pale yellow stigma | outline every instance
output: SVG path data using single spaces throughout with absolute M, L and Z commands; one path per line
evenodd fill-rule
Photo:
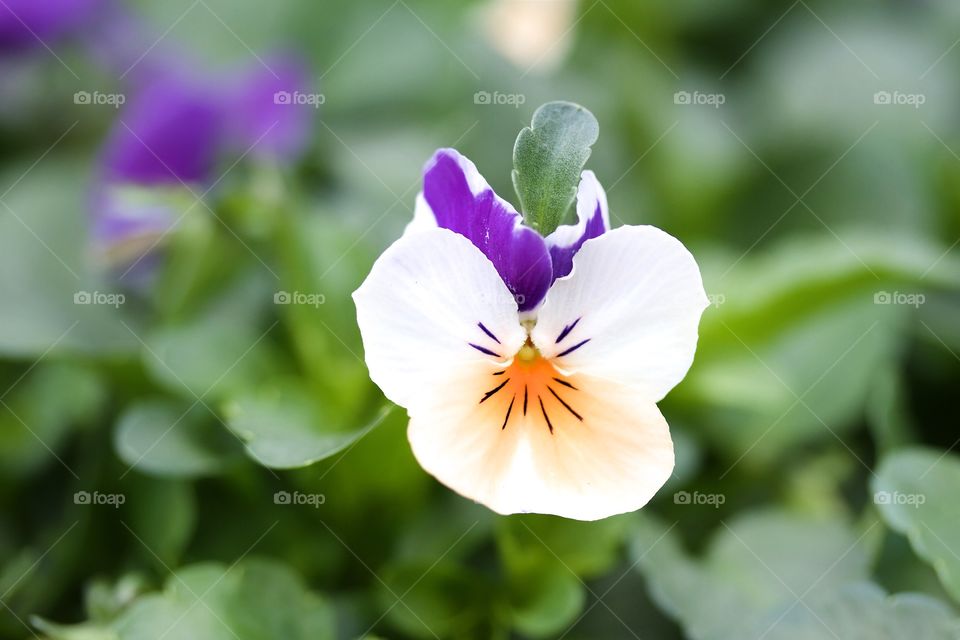
M 538 349 L 528 341 L 519 351 L 516 356 L 521 362 L 528 363 L 532 362 L 540 356 Z

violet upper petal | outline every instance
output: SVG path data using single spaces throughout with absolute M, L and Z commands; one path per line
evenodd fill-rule
M 470 161 L 453 149 L 439 149 L 425 167 L 423 190 L 418 199 L 418 211 L 412 224 L 413 228 L 429 224 L 430 213 L 437 225 L 465 236 L 491 261 L 516 300 L 520 311 L 527 311 L 535 308 L 543 299 L 552 281 L 553 268 L 546 244 L 538 233 L 522 224 L 522 217 L 509 203 L 498 197 Z
M 553 266 L 553 279 L 564 277 L 571 272 L 573 265 L 573 258 L 586 241 L 601 235 L 610 229 L 607 201 L 605 193 L 592 171 L 587 170 L 582 173 L 577 195 L 577 224 L 560 226 L 546 238 Z
M 209 181 L 221 148 L 223 133 L 221 110 L 214 96 L 201 84 L 173 75 L 156 78 L 135 91 L 122 111 L 107 140 L 103 154 L 103 177 L 110 183 L 131 183 L 143 185 L 156 185 L 186 183 L 203 183 Z

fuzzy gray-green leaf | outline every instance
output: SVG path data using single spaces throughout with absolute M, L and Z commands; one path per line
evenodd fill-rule
M 569 102 L 551 102 L 543 105 L 534 113 L 531 126 L 523 129 L 516 140 L 513 157 L 514 169 L 512 174 L 514 186 L 520 200 L 521 209 L 527 223 L 544 235 L 549 234 L 559 226 L 575 197 L 580 173 L 590 154 L 592 145 L 599 136 L 599 125 L 592 113 L 583 107 Z

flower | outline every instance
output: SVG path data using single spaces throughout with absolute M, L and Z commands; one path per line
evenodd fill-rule
M 141 260 L 149 254 L 175 225 L 189 203 L 190 190 L 202 192 L 211 180 L 223 139 L 222 117 L 218 102 L 202 83 L 177 75 L 169 74 L 153 78 L 135 91 L 109 135 L 101 155 L 100 172 L 93 194 L 91 232 L 95 251 L 109 265 L 122 269 L 129 265 L 141 266 Z M 150 259 L 134 276 L 135 281 L 141 275 L 148 276 L 156 259 Z
M 20 50 L 33 47 L 49 46 L 49 43 L 91 24 L 104 4 L 104 0 L 6 0 L 0 3 L 0 52 Z
M 229 93 L 231 105 L 227 111 L 228 143 L 239 153 L 247 153 L 261 160 L 293 161 L 302 154 L 308 141 L 314 109 L 310 105 L 296 102 L 293 97 L 307 94 L 308 73 L 297 56 L 273 56 L 266 62 L 244 70 Z
M 610 230 L 605 193 L 592 172 L 583 171 L 577 195 L 577 225 L 562 226 L 545 238 L 526 226 L 510 204 L 496 196 L 471 162 L 452 149 L 439 150 L 427 165 L 414 217 L 403 236 L 384 252 L 354 296 L 370 376 L 390 400 L 408 409 L 408 437 L 419 464 L 444 484 L 502 514 L 537 512 L 590 521 L 635 510 L 646 504 L 670 476 L 675 462 L 669 429 L 656 403 L 683 378 L 693 360 L 700 316 L 708 303 L 695 259 L 677 239 L 652 226 L 624 226 Z
M 245 69 L 232 80 L 222 83 L 176 70 L 153 70 L 132 87 L 131 97 L 108 136 L 102 152 L 99 175 L 92 201 L 93 218 L 91 226 L 95 250 L 108 264 L 121 268 L 139 264 L 157 247 L 189 209 L 202 211 L 195 198 L 204 196 L 219 182 L 215 169 L 226 157 L 232 159 L 231 167 L 246 157 L 281 163 L 294 161 L 302 152 L 310 133 L 310 116 L 301 105 L 276 104 L 274 93 L 301 91 L 306 82 L 306 72 L 293 56 L 274 61 L 272 67 Z M 149 275 L 156 260 L 153 255 L 133 277 Z

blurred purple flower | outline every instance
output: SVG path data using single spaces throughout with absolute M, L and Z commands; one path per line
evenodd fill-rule
M 173 76 L 157 78 L 136 90 L 115 124 L 108 138 L 103 154 L 104 177 L 107 181 L 145 185 L 156 185 L 186 183 L 203 183 L 209 179 L 222 146 L 224 133 L 222 108 L 209 88 L 195 81 Z
M 105 0 L 3 0 L 0 4 L 0 52 L 20 50 L 36 46 L 49 46 L 49 43 L 91 23 L 97 12 L 105 4 Z
M 217 163 L 247 154 L 258 159 L 291 162 L 302 153 L 309 138 L 312 106 L 307 88 L 307 71 L 297 60 L 288 57 L 249 69 L 230 83 L 198 80 L 184 74 L 152 73 L 150 78 L 141 77 L 129 91 L 127 103 L 114 124 L 103 149 L 98 185 L 94 189 L 92 232 L 95 249 L 113 265 L 156 262 L 144 259 L 182 215 L 183 196 L 197 197 L 215 183 Z
M 309 90 L 309 74 L 301 61 L 291 56 L 273 58 L 252 68 L 240 76 L 230 93 L 230 104 L 225 106 L 228 117 L 228 141 L 231 149 L 241 153 L 248 153 L 256 158 L 289 161 L 298 157 L 303 151 L 309 138 L 314 108 L 322 98 Z
M 154 248 L 181 216 L 177 201 L 171 194 L 189 189 L 200 194 L 213 179 L 214 170 L 224 141 L 223 108 L 211 88 L 195 80 L 168 74 L 137 87 L 110 132 L 102 154 L 99 181 L 94 190 L 91 232 L 95 250 L 111 265 L 118 266 L 137 263 Z

